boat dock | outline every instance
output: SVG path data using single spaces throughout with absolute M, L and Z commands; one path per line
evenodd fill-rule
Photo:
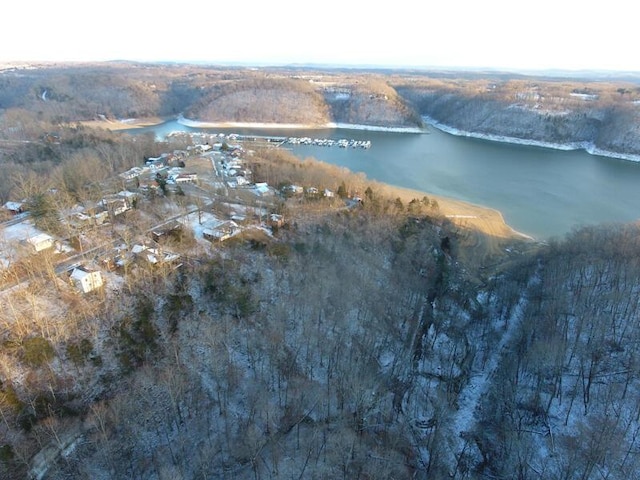
M 232 133 L 228 134 L 222 133 L 198 133 L 190 132 L 191 138 L 198 137 L 202 143 L 227 141 L 240 142 L 251 142 L 265 145 L 265 146 L 302 145 L 318 146 L 325 147 L 354 148 L 369 149 L 371 146 L 371 140 L 340 139 L 301 137 L 293 137 L 266 135 L 249 135 Z M 176 132 L 169 135 L 175 135 L 184 134 L 187 132 Z
M 337 146 L 340 148 L 360 148 L 367 149 L 371 147 L 371 141 L 367 140 L 341 139 L 337 140 L 324 138 L 296 137 L 288 137 L 285 142 L 285 143 L 293 145 L 311 145 L 328 147 Z

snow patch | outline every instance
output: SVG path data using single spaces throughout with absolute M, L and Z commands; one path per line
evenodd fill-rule
M 176 122 L 182 125 L 193 128 L 238 128 L 261 129 L 296 129 L 303 130 L 326 129 L 347 129 L 356 130 L 379 131 L 399 133 L 425 133 L 425 129 L 418 127 L 392 127 L 358 124 L 329 122 L 324 124 L 302 124 L 280 123 L 244 122 L 207 122 L 184 118 L 183 116 L 179 116 Z

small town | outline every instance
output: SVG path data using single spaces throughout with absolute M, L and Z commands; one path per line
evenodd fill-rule
M 314 186 L 281 185 L 279 189 L 265 182 L 254 182 L 250 165 L 254 152 L 244 145 L 265 146 L 254 138 L 241 138 L 237 135 L 217 136 L 179 132 L 178 137 L 190 144 L 186 148 L 163 153 L 157 157 L 146 158 L 144 164 L 125 171 L 101 186 L 101 199 L 94 202 L 88 201 L 60 211 L 60 236 L 37 228 L 30 206 L 33 202 L 30 198 L 9 201 L 4 204 L 2 215 L 5 220 L 0 226 L 1 255 L 0 260 L 0 280 L 5 290 L 29 279 L 28 270 L 33 259 L 47 255 L 59 284 L 81 294 L 99 292 L 117 291 L 123 272 L 141 265 L 154 268 L 177 269 L 190 260 L 190 255 L 172 250 L 171 240 L 192 236 L 199 254 L 247 230 L 254 230 L 269 235 L 286 224 L 287 219 L 282 210 L 283 200 L 290 197 L 335 199 L 336 194 L 331 190 Z M 140 216 L 149 216 L 150 207 L 154 210 L 153 220 L 147 218 L 148 227 L 138 230 Z M 58 192 L 53 188 L 48 194 L 54 203 Z

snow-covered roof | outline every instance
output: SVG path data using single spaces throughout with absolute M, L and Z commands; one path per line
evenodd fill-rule
M 258 194 L 264 194 L 269 192 L 269 186 L 265 183 L 256 183 L 254 189 Z
M 137 193 L 124 190 L 119 192 L 116 194 L 122 197 L 127 198 L 137 197 L 138 195 Z
M 77 267 L 75 268 L 74 268 L 70 276 L 71 279 L 80 281 L 92 272 L 88 271 L 81 267 Z
M 18 211 L 23 207 L 23 203 L 21 202 L 17 202 L 9 201 L 4 204 L 4 208 L 11 211 Z
M 131 252 L 136 255 L 140 254 L 144 252 L 144 258 L 150 263 L 155 264 L 160 261 L 165 262 L 172 262 L 180 258 L 180 255 L 171 252 L 165 251 L 160 251 L 154 248 L 150 248 L 143 245 L 136 245 L 132 248 Z
M 53 237 L 45 233 L 41 233 L 39 234 L 38 234 L 28 238 L 27 241 L 28 242 L 33 245 L 37 245 L 41 243 L 53 241 Z
M 134 246 L 131 251 L 132 253 L 137 254 L 138 254 L 146 250 L 147 250 L 148 247 L 141 245 L 134 245 Z

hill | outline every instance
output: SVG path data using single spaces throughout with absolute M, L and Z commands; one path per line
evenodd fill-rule
M 624 81 L 593 81 L 587 80 L 528 78 L 502 78 L 491 76 L 480 78 L 468 78 L 463 76 L 454 79 L 416 77 L 408 82 L 404 78 L 393 83 L 398 91 L 422 114 L 437 122 L 454 129 L 473 134 L 552 144 L 561 147 L 584 148 L 620 156 L 640 154 L 640 88 L 637 84 Z

